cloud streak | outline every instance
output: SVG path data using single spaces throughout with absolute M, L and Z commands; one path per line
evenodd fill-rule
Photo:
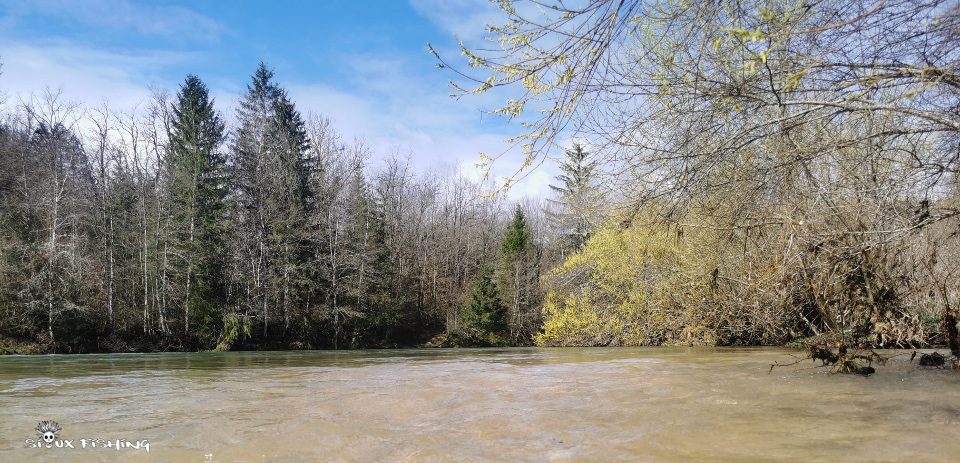
M 485 31 L 487 25 L 491 23 L 496 19 L 502 18 L 503 14 L 499 8 L 490 2 L 471 0 L 410 0 L 411 6 L 422 16 L 426 18 L 443 30 L 451 34 L 461 35 L 472 32 L 479 33 Z
M 315 113 L 330 117 L 346 143 L 356 137 L 364 139 L 379 158 L 394 152 L 412 154 L 416 168 L 427 170 L 440 165 L 456 165 L 459 171 L 477 178 L 482 175 L 473 168 L 482 152 L 494 157 L 511 148 L 504 140 L 520 131 L 518 124 L 505 124 L 502 119 L 484 115 L 482 110 L 503 104 L 502 95 L 486 94 L 458 101 L 449 97 L 446 85 L 449 74 L 434 68 L 425 49 L 388 52 L 372 49 L 360 55 L 346 55 L 336 61 L 338 80 L 325 79 L 323 74 L 297 78 L 278 71 L 277 83 L 286 88 L 302 114 Z M 107 98 L 112 108 L 124 110 L 149 99 L 151 85 L 175 93 L 187 72 L 197 73 L 207 83 L 219 109 L 228 121 L 234 119 L 234 109 L 248 82 L 247 74 L 226 73 L 208 60 L 217 53 L 209 48 L 194 47 L 188 52 L 127 48 L 108 48 L 48 37 L 35 40 L 10 37 L 10 29 L 1 34 L 0 59 L 4 64 L 0 78 L 0 92 L 8 94 L 7 105 L 15 104 L 18 95 L 40 92 L 47 86 L 71 101 L 80 101 L 90 109 Z M 554 174 L 549 170 L 535 173 L 514 188 L 511 196 L 545 195 L 549 190 L 545 185 Z M 491 178 L 502 184 L 502 178 L 515 173 L 523 157 L 516 150 L 492 165 Z M 67 10 L 55 14 L 65 15 L 79 7 L 52 0 L 41 0 L 32 4 L 12 7 L 13 15 L 26 15 L 35 9 L 64 5 Z M 485 6 L 450 22 L 452 28 L 484 22 Z M 129 2 L 97 0 L 95 11 L 106 6 L 127 7 Z M 83 16 L 82 20 L 112 24 L 111 18 L 92 19 Z M 437 2 L 433 0 L 416 0 L 424 9 Z M 179 30 L 157 27 L 164 34 Z M 136 11 L 157 11 L 156 6 Z
M 45 86 L 63 89 L 65 97 L 90 103 L 107 98 L 122 105 L 128 106 L 149 96 L 151 85 L 166 85 L 161 76 L 164 69 L 191 60 L 193 55 L 183 53 L 161 52 L 114 53 L 70 44 L 62 41 L 48 41 L 40 44 L 8 43 L 2 50 L 3 73 L 0 77 L 0 88 L 9 95 L 24 94 L 41 90 Z
M 155 6 L 137 5 L 125 0 L 86 0 L 82 1 L 68 0 L 0 0 L 0 4 L 5 6 L 10 16 L 7 20 L 9 26 L 11 18 L 29 15 L 41 15 L 58 17 L 67 22 L 79 22 L 89 26 L 102 27 L 120 31 L 131 31 L 139 34 L 160 36 L 170 40 L 179 41 L 186 39 L 207 42 L 215 42 L 226 29 L 222 24 L 213 19 L 186 8 L 173 5 L 159 5 Z

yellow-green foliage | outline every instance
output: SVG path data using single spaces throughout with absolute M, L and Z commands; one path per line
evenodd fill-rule
M 718 276 L 722 270 L 721 255 L 711 237 L 716 233 L 704 233 L 702 229 L 691 232 L 680 226 L 616 227 L 611 225 L 596 232 L 581 250 L 552 272 L 546 281 L 549 290 L 544 307 L 544 329 L 536 340 L 539 345 L 556 346 L 681 344 L 716 345 Z
M 797 338 L 835 332 L 858 337 L 861 342 L 883 345 L 922 345 L 932 337 L 928 334 L 949 305 L 938 302 L 953 300 L 957 260 L 942 256 L 954 256 L 956 248 L 947 236 L 956 229 L 956 222 L 945 220 L 918 230 L 923 231 L 898 242 L 872 242 L 873 235 L 836 231 L 836 226 L 825 220 L 811 225 L 812 214 L 797 220 L 777 218 L 725 223 L 705 207 L 674 216 L 673 224 L 610 224 L 596 232 L 584 246 L 545 278 L 544 325 L 535 341 L 542 346 L 781 344 Z M 925 257 L 923 243 L 947 243 Z
M 229 314 L 223 318 L 224 322 L 224 326 L 217 345 L 214 351 L 221 352 L 225 352 L 230 350 L 233 344 L 239 340 L 250 339 L 252 328 L 248 318 L 235 314 Z

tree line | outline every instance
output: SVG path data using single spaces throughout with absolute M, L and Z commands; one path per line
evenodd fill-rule
M 540 325 L 539 272 L 556 260 L 544 204 L 480 198 L 483 187 L 450 169 L 426 172 L 416 170 L 409 159 L 394 153 L 378 164 L 362 138 L 345 142 L 327 117 L 301 114 L 269 68 L 260 63 L 237 106 L 234 125 L 229 128 L 199 77 L 189 75 L 174 96 L 160 91 L 136 108 L 117 111 L 107 105 L 87 109 L 50 92 L 9 104 L 0 124 L 0 329 L 9 352 L 21 345 L 61 352 L 397 347 L 419 345 L 434 339 L 437 345 L 509 345 L 530 343 Z
M 476 52 L 463 44 L 466 72 L 441 59 L 439 64 L 477 87 L 458 88 L 458 96 L 512 88 L 520 95 L 490 113 L 522 121 L 523 169 L 537 165 L 567 136 L 576 142 L 561 155 L 554 200 L 516 204 L 475 196 L 480 187 L 453 173 L 421 172 L 397 155 L 374 167 L 364 141 L 342 142 L 328 118 L 302 116 L 268 69 L 261 64 L 238 105 L 235 125 L 227 129 L 199 79 L 189 76 L 175 97 L 159 94 L 137 111 L 114 114 L 104 107 L 84 111 L 54 96 L 23 101 L 0 125 L 0 250 L 0 336 L 35 341 L 62 351 L 129 350 L 141 345 L 178 349 L 390 347 L 416 345 L 780 345 L 800 339 L 847 345 L 918 347 L 945 344 L 960 356 L 960 45 L 960 9 L 955 2 L 899 0 L 865 4 L 837 0 L 716 2 L 591 0 L 576 7 L 530 0 L 498 2 L 508 22 L 490 25 L 488 38 L 501 46 Z

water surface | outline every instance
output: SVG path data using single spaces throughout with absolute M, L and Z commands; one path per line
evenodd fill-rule
M 869 377 L 829 374 L 806 363 L 769 372 L 771 362 L 790 362 L 795 351 L 782 349 L 608 348 L 600 349 L 409 350 L 389 351 L 152 354 L 0 357 L 0 461 L 312 462 L 317 461 L 854 461 L 960 461 L 960 373 L 920 370 L 901 356 Z M 56 420 L 61 426 L 60 441 L 72 440 L 75 448 L 30 448 L 25 439 L 38 439 L 34 427 L 42 420 Z M 80 448 L 80 439 L 148 441 L 151 449 Z

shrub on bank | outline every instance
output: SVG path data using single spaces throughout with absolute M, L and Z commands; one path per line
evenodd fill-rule
M 799 338 L 831 334 L 853 345 L 884 347 L 918 347 L 946 343 L 945 300 L 955 298 L 956 284 L 947 275 L 956 274 L 959 263 L 941 256 L 957 254 L 957 240 L 947 237 L 957 220 L 943 221 L 895 239 L 868 231 L 871 224 L 861 225 L 866 231 L 855 233 L 828 222 L 784 221 L 753 225 L 727 224 L 695 211 L 672 223 L 652 221 L 631 226 L 631 221 L 611 222 L 596 232 L 585 245 L 545 279 L 544 328 L 535 341 L 541 346 L 656 345 L 780 345 Z M 931 250 L 928 242 L 941 243 Z

